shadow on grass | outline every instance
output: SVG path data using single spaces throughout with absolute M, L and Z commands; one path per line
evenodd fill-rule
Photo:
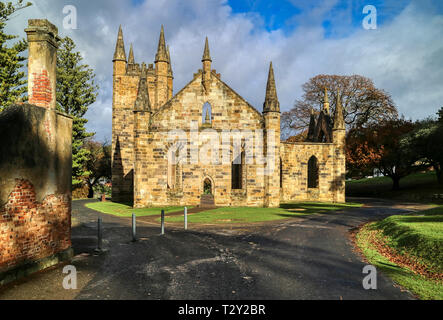
M 405 223 L 439 223 L 443 222 L 443 215 L 441 216 L 411 216 L 398 218 L 396 219 L 398 222 Z

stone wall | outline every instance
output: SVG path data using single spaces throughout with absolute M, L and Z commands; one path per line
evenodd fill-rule
M 57 28 L 45 20 L 30 20 L 28 29 L 29 51 L 29 60 L 28 67 L 30 100 L 38 105 L 22 104 L 6 108 L 0 115 L 0 285 L 24 275 L 48 266 L 72 255 L 71 244 L 71 191 L 72 157 L 71 143 L 72 139 L 72 118 L 55 111 L 55 86 L 56 80 L 55 67 L 57 43 Z
M 215 202 L 216 206 L 265 206 L 265 178 L 263 174 L 263 165 L 257 164 L 246 164 L 244 171 L 245 182 L 242 190 L 231 190 L 231 164 L 221 164 L 205 163 L 201 161 L 192 162 L 192 158 L 207 140 L 199 139 L 199 133 L 211 131 L 216 134 L 230 130 L 264 130 L 264 121 L 262 115 L 219 79 L 217 75 L 213 73 L 208 91 L 202 86 L 202 73 L 198 72 L 190 83 L 162 108 L 151 115 L 138 113 L 139 129 L 136 134 L 137 139 L 135 182 L 135 199 L 134 203 L 135 207 L 170 205 L 198 205 L 203 191 L 203 183 L 206 178 L 210 179 L 213 184 Z M 168 188 L 168 150 L 171 146 L 172 142 L 168 144 L 168 134 L 172 130 L 182 130 L 190 142 L 188 146 L 187 164 L 181 165 L 182 178 L 179 189 L 172 190 Z M 202 107 L 207 101 L 212 107 L 212 122 L 210 127 L 203 125 Z M 219 151 L 220 157 L 225 147 L 232 153 L 232 145 L 221 145 Z M 194 128 L 190 128 L 192 123 L 196 124 Z M 245 141 L 251 138 L 245 136 Z M 279 194 L 277 192 L 277 203 Z
M 114 65 L 123 64 L 118 68 L 114 68 L 113 118 L 112 123 L 113 130 L 112 137 L 112 198 L 116 201 L 129 202 L 133 202 L 134 146 L 134 106 L 137 95 L 139 80 L 139 75 L 126 75 L 126 62 L 118 61 Z
M 293 201 L 314 201 L 337 202 L 345 202 L 344 185 L 344 177 L 340 174 L 344 171 L 344 163 L 337 164 L 337 155 L 345 152 L 341 151 L 342 147 L 332 143 L 289 143 L 283 142 L 281 146 L 282 174 L 282 186 L 280 192 L 282 202 Z M 308 188 L 308 161 L 314 155 L 318 161 L 318 179 L 318 188 Z
M 278 207 L 281 201 L 325 201 L 344 202 L 344 176 L 345 172 L 344 147 L 344 130 L 334 130 L 334 143 L 311 143 L 289 144 L 280 142 L 280 109 L 272 64 L 270 66 L 263 113 L 256 110 L 224 82 L 216 71 L 212 69 L 208 41 L 206 41 L 201 67 L 188 84 L 172 98 L 172 69 L 166 52 L 162 27 L 155 68 L 150 64 L 147 70 L 147 83 L 150 105 L 135 107 L 141 75 L 140 66 L 134 63 L 132 54 L 128 66 L 124 49 L 122 30 L 119 31 L 114 62 L 113 133 L 113 200 L 119 202 L 130 202 L 136 207 L 178 205 L 199 205 L 204 189 L 204 182 L 207 178 L 212 184 L 213 195 L 217 206 L 235 206 Z M 239 191 L 232 188 L 232 160 L 239 155 L 233 155 L 233 139 L 224 144 L 220 140 L 219 155 L 228 152 L 231 160 L 217 163 L 206 161 L 210 154 L 201 152 L 213 133 L 218 137 L 229 130 L 246 144 L 246 160 L 242 168 L 242 187 Z M 319 162 L 319 188 L 307 188 L 307 165 L 309 158 L 315 154 Z M 211 107 L 210 124 L 204 122 L 203 105 L 208 102 Z M 250 154 L 270 157 L 268 164 L 250 160 Z M 254 134 L 261 131 L 260 146 L 247 135 L 242 135 L 245 131 Z M 173 130 L 183 137 L 186 142 L 168 139 Z M 171 149 L 178 154 L 177 163 L 170 166 Z M 281 186 L 280 162 L 282 162 L 283 185 Z M 187 150 L 184 155 L 181 150 Z
M 70 239 L 71 221 L 71 169 L 72 165 L 71 150 L 72 119 L 54 110 L 27 104 L 8 107 L 0 115 L 0 269 L 0 273 L 61 252 L 69 249 L 71 245 Z

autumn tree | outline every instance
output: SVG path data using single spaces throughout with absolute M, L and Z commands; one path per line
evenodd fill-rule
M 306 83 L 302 87 L 304 93 L 301 100 L 297 100 L 294 106 L 290 111 L 282 113 L 282 132 L 287 135 L 297 133 L 306 129 L 309 125 L 311 109 L 318 110 L 323 106 L 325 86 L 328 89 L 331 114 L 335 113 L 337 92 L 339 89 L 344 111 L 345 120 L 348 129 L 365 126 L 372 123 L 376 123 L 386 120 L 395 119 L 398 115 L 396 107 L 392 99 L 388 93 L 375 87 L 372 79 L 357 75 L 348 76 L 330 75 L 319 75 L 312 78 Z
M 85 115 L 90 105 L 96 101 L 98 88 L 94 81 L 95 75 L 92 69 L 87 65 L 83 63 L 83 58 L 80 53 L 75 50 L 76 47 L 74 41 L 66 36 L 61 42 L 57 55 L 57 78 L 56 82 L 57 90 L 57 109 L 73 117 L 73 129 L 72 152 L 73 163 L 72 166 L 72 184 L 74 188 L 80 187 L 85 184 L 87 178 L 90 174 L 86 164 L 90 157 L 90 151 L 86 148 L 82 148 L 86 140 L 95 133 L 88 133 L 85 127 L 87 121 Z
M 393 190 L 398 190 L 400 187 L 400 180 L 412 173 L 422 168 L 419 162 L 421 158 L 419 154 L 410 148 L 406 148 L 400 143 L 403 138 L 414 130 L 416 126 L 413 122 L 402 119 L 396 119 L 392 120 L 387 120 L 380 123 L 373 123 L 364 128 L 355 128 L 350 131 L 347 138 L 348 143 L 347 148 L 347 159 L 348 165 L 351 170 L 359 170 L 364 174 L 372 171 L 373 169 L 378 168 L 382 174 L 391 178 L 393 182 Z
M 0 2 L 0 112 L 6 107 L 11 105 L 24 96 L 27 90 L 26 85 L 27 81 L 24 73 L 22 70 L 26 58 L 20 55 L 22 53 L 27 49 L 27 43 L 25 40 L 21 40 L 15 43 L 11 44 L 11 41 L 19 37 L 5 33 L 6 22 L 13 17 L 16 12 L 22 9 L 32 5 L 30 2 L 24 3 L 23 0 L 20 0 L 14 3 L 12 2 Z
M 94 188 L 99 182 L 101 178 L 111 179 L 111 146 L 108 142 L 102 143 L 89 139 L 84 143 L 84 148 L 87 149 L 90 156 L 86 164 L 86 171 L 90 173 L 87 178 L 88 191 L 88 198 L 93 198 L 94 194 Z

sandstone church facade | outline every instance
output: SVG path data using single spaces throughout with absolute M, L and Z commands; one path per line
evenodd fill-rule
M 226 84 L 211 66 L 212 61 L 207 38 L 205 44 L 202 61 L 202 69 L 198 70 L 187 85 L 174 95 L 172 65 L 162 26 L 154 64 L 136 64 L 132 44 L 127 58 L 121 26 L 119 31 L 113 62 L 112 178 L 113 190 L 113 200 L 128 202 L 137 207 L 180 205 L 196 206 L 209 197 L 216 206 L 278 207 L 282 201 L 320 201 L 345 202 L 345 126 L 341 104 L 339 98 L 333 122 L 326 93 L 324 107 L 317 118 L 312 114 L 307 142 L 292 143 L 280 141 L 280 105 L 278 100 L 272 63 L 269 72 L 263 111 L 261 113 Z M 216 161 L 205 161 L 206 153 L 201 150 L 206 145 L 217 145 Z M 230 139 L 210 140 L 223 134 Z M 264 161 L 258 161 L 253 155 L 262 154 Z M 222 155 L 228 155 L 229 161 L 221 161 Z M 170 140 L 171 136 L 177 136 L 176 140 Z M 202 136 L 211 138 L 206 142 Z

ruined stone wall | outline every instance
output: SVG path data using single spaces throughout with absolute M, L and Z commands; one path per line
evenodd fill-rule
M 8 107 L 0 114 L 0 285 L 16 279 L 22 276 L 48 267 L 72 256 L 71 241 L 71 217 L 72 133 L 72 118 L 56 111 L 56 59 L 58 44 L 57 28 L 47 20 L 30 20 L 26 30 L 29 46 L 28 71 L 28 87 L 29 101 L 35 104 L 21 104 Z
M 192 163 L 190 158 L 197 153 L 204 141 L 200 141 L 196 132 L 190 132 L 192 121 L 200 132 L 205 129 L 218 133 L 224 130 L 264 130 L 264 121 L 262 115 L 254 109 L 231 89 L 219 80 L 216 74 L 212 74 L 212 80 L 207 93 L 202 84 L 202 74 L 198 73 L 192 81 L 168 103 L 157 112 L 152 115 L 150 122 L 150 130 L 146 130 L 148 123 L 137 134 L 139 150 L 137 152 L 137 166 L 135 174 L 136 191 L 134 205 L 137 207 L 171 205 L 198 205 L 203 191 L 203 182 L 208 177 L 213 183 L 215 203 L 218 206 L 265 206 L 265 182 L 263 174 L 263 164 L 246 164 L 242 190 L 231 190 L 231 164 L 214 164 L 201 162 Z M 172 142 L 168 144 L 167 139 L 169 130 L 183 130 L 184 134 L 190 138 L 189 153 L 184 156 L 189 158 L 188 164 L 181 165 L 182 178 L 177 189 L 168 189 L 168 165 L 167 152 Z M 206 102 L 210 103 L 212 110 L 212 123 L 210 128 L 203 126 L 203 117 L 202 112 L 203 106 Z M 224 148 L 231 150 L 232 145 L 221 145 L 219 151 L 220 156 Z
M 345 202 L 344 189 L 337 189 L 338 183 L 338 179 L 344 185 L 341 174 L 337 172 L 336 158 L 337 150 L 339 150 L 336 145 L 325 143 L 289 143 L 283 142 L 281 145 L 282 175 L 281 202 L 296 201 L 314 201 L 337 202 Z M 313 155 L 318 159 L 319 179 L 318 188 L 308 188 L 308 161 Z
M 71 172 L 72 160 L 71 151 L 72 119 L 54 110 L 27 104 L 8 107 L 0 115 L 0 270 L 0 274 L 13 268 L 69 250 L 71 246 Z

